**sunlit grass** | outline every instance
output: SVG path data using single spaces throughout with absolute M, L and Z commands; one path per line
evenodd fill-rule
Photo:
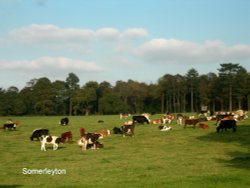
M 1 130 L 1 142 L 0 146 L 1 158 L 0 185 L 15 185 L 27 187 L 103 187 L 186 187 L 194 188 L 207 187 L 248 187 L 250 183 L 248 176 L 250 166 L 249 149 L 250 137 L 249 139 L 250 121 L 246 120 L 238 123 L 238 129 L 236 133 L 229 131 L 221 133 L 215 133 L 215 122 L 206 122 L 210 125 L 208 130 L 188 128 L 185 129 L 174 122 L 172 124 L 173 130 L 169 132 L 161 132 L 157 129 L 157 125 L 137 125 L 135 129 L 135 137 L 124 137 L 113 134 L 101 140 L 104 145 L 104 149 L 83 151 L 77 146 L 76 142 L 79 138 L 79 128 L 84 126 L 90 133 L 96 130 L 111 129 L 115 126 L 119 126 L 126 120 L 120 120 L 118 116 L 82 116 L 70 117 L 70 126 L 59 126 L 58 122 L 61 117 L 54 116 L 50 117 L 12 117 L 13 120 L 19 120 L 21 124 L 17 131 L 5 131 Z M 32 130 L 37 128 L 48 128 L 51 134 L 59 136 L 63 132 L 72 131 L 74 143 L 70 144 L 62 144 L 57 152 L 52 150 L 52 146 L 48 146 L 46 152 L 40 150 L 40 141 L 29 141 Z M 25 175 L 22 170 L 23 168 L 36 169 L 66 169 L 67 173 L 62 175 Z M 103 120 L 105 123 L 98 123 L 98 120 Z M 152 119 L 159 116 L 155 115 Z

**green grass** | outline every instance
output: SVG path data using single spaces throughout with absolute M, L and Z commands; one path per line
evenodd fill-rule
M 238 129 L 236 133 L 229 131 L 221 133 L 215 133 L 215 122 L 208 122 L 210 128 L 206 130 L 189 128 L 183 129 L 183 127 L 172 123 L 173 130 L 169 132 L 161 132 L 157 129 L 157 125 L 138 125 L 135 129 L 135 137 L 124 137 L 112 134 L 100 141 L 104 144 L 104 149 L 83 151 L 77 146 L 76 142 L 79 138 L 79 128 L 84 126 L 90 133 L 96 130 L 111 129 L 115 126 L 119 126 L 126 120 L 120 120 L 118 116 L 82 116 L 70 117 L 70 126 L 59 126 L 58 122 L 61 117 L 56 116 L 50 117 L 10 117 L 14 120 L 19 120 L 21 124 L 17 131 L 8 131 L 0 130 L 1 141 L 0 148 L 1 161 L 0 172 L 0 187 L 75 187 L 83 187 L 94 188 L 98 187 L 117 188 L 148 187 L 152 188 L 156 187 L 177 188 L 199 188 L 203 187 L 208 188 L 222 187 L 231 188 L 240 187 L 242 188 L 250 186 L 249 172 L 250 168 L 250 120 L 246 120 L 238 123 Z M 37 128 L 49 128 L 51 135 L 59 135 L 63 132 L 72 131 L 74 143 L 70 144 L 62 144 L 57 151 L 53 151 L 51 146 L 47 146 L 47 152 L 40 151 L 40 141 L 29 141 L 32 130 Z M 67 174 L 59 175 L 31 175 L 23 174 L 23 168 L 34 169 L 65 169 Z M 1 117 L 2 125 L 8 117 Z M 101 124 L 96 122 L 101 119 L 105 122 Z M 159 115 L 155 115 L 151 119 L 159 117 Z

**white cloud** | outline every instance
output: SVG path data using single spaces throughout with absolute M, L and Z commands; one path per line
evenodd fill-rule
M 146 37 L 149 35 L 147 31 L 148 30 L 146 30 L 142 28 L 130 28 L 128 29 L 123 32 L 122 31 L 122 36 L 125 38 L 129 38 L 133 39 L 137 38 Z
M 70 70 L 74 70 L 88 72 L 99 72 L 103 70 L 103 69 L 96 64 L 96 63 L 79 60 L 72 59 L 63 57 L 43 57 L 33 60 L 26 60 L 12 61 L 8 61 L 0 60 L 0 69 L 10 70 L 24 70 L 28 71 L 51 70 L 51 69 L 55 71 L 65 70 L 69 71 Z
M 32 43 L 40 42 L 44 43 L 59 42 L 75 42 L 86 41 L 90 39 L 93 35 L 93 31 L 91 30 L 85 29 L 65 28 L 60 28 L 54 25 L 44 25 L 32 24 L 32 25 L 20 28 L 15 29 L 9 33 L 9 36 L 13 39 L 23 42 Z
M 207 41 L 203 44 L 188 41 L 184 41 L 175 39 L 168 39 L 161 38 L 157 39 L 153 39 L 150 41 L 146 42 L 140 46 L 138 48 L 135 52 L 138 56 L 145 60 L 152 62 L 158 62 L 171 63 L 175 62 L 184 63 L 221 63 L 221 61 L 229 61 L 227 60 L 235 61 L 240 60 L 245 61 L 250 59 L 250 46 L 244 45 L 227 46 L 221 41 L 216 40 L 212 41 Z

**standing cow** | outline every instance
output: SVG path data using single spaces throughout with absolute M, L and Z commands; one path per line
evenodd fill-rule
M 236 120 L 221 120 L 220 122 L 219 120 L 219 124 L 216 128 L 217 133 L 218 132 L 223 131 L 223 129 L 227 130 L 228 129 L 232 129 L 233 132 L 236 132 Z

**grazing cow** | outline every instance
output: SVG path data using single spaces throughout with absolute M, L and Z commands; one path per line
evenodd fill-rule
M 120 119 L 127 118 L 131 116 L 131 114 L 129 113 L 120 113 Z
M 133 124 L 137 123 L 144 124 L 146 122 L 148 125 L 149 123 L 149 119 L 142 115 L 137 115 L 139 116 L 133 116 L 132 118 Z
M 49 134 L 49 130 L 47 129 L 35 129 L 32 133 L 31 137 L 30 138 L 31 142 L 32 140 L 33 142 L 34 138 L 37 138 L 38 141 L 42 135 L 48 135 Z
M 170 124 L 172 121 L 173 119 L 174 121 L 175 116 L 172 114 L 168 114 L 163 116 L 164 124 L 167 122 Z
M 72 142 L 73 136 L 72 137 L 72 132 L 70 131 L 66 132 L 65 132 L 61 134 L 61 139 L 64 144 L 67 139 L 68 144 L 70 142 Z
M 3 125 L 3 129 L 5 130 L 9 129 L 7 130 L 16 130 L 17 124 L 15 123 L 6 123 Z
M 53 150 L 57 150 L 58 148 L 59 143 L 63 142 L 62 141 L 60 137 L 47 135 L 42 135 L 41 138 L 41 151 L 46 151 L 46 149 L 45 145 L 48 144 L 52 144 L 53 146 Z
M 122 128 L 120 128 L 122 132 L 124 138 L 126 135 L 131 135 L 133 138 L 134 134 L 134 126 L 135 128 L 134 124 L 130 125 L 124 125 L 120 127 Z
M 95 134 L 100 134 L 101 135 L 100 138 L 102 138 L 106 136 L 110 135 L 110 130 L 103 130 L 99 131 L 96 131 Z
M 159 131 L 167 131 L 172 130 L 172 127 L 164 125 L 165 126 L 161 125 L 157 127 L 161 130 Z
M 122 128 L 114 127 L 113 129 L 113 133 L 116 134 L 123 134 L 122 130 L 120 129 Z
M 152 124 L 165 124 L 164 118 L 162 118 L 158 119 L 152 120 Z
M 69 121 L 70 120 L 66 117 L 64 118 L 62 118 L 59 123 L 61 125 L 68 125 Z
M 209 127 L 207 124 L 203 123 L 199 123 L 199 127 L 203 129 L 208 129 Z
M 82 150 L 86 150 L 88 146 L 88 145 L 92 145 L 92 149 L 97 149 L 98 142 L 97 144 L 97 142 L 101 135 L 99 134 L 89 133 L 85 133 L 78 142 L 78 145 L 81 146 L 82 146 Z
M 196 124 L 201 120 L 197 119 L 185 119 L 185 122 L 184 127 L 185 129 L 187 125 L 192 125 L 194 129 L 196 126 Z
M 226 130 L 228 129 L 232 129 L 233 132 L 236 132 L 236 120 L 222 120 L 218 122 L 220 123 L 219 124 L 216 128 L 217 132 L 220 132 L 220 129 L 222 132 L 224 128 Z

